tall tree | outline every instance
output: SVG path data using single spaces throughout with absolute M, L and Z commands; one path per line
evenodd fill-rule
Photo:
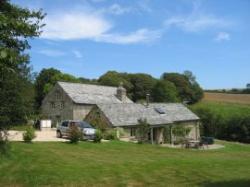
M 200 100 L 203 96 L 203 91 L 200 87 L 192 73 L 188 71 L 187 70 L 184 74 L 176 73 L 163 73 L 163 75 L 161 77 L 162 80 L 166 80 L 171 82 L 174 83 L 178 91 L 180 99 L 183 101 L 188 101 L 186 102 L 194 103 Z
M 133 87 L 133 86 L 129 80 L 128 79 L 128 74 L 126 73 L 121 73 L 114 71 L 109 71 L 104 74 L 98 79 L 98 83 L 102 85 L 110 86 L 114 86 L 116 87 L 120 85 L 120 83 L 123 83 L 123 85 L 126 89 L 129 97 L 131 97 L 131 91 Z
M 55 84 L 51 82 L 54 76 L 61 73 L 59 70 L 52 68 L 48 68 L 50 69 L 42 69 L 41 71 L 36 78 L 35 85 L 35 92 L 36 108 L 38 109 L 41 105 L 41 103 L 46 94 L 45 89 L 45 85 L 48 84 Z
M 29 87 L 30 79 L 29 58 L 27 51 L 30 47 L 28 40 L 30 38 L 37 37 L 40 35 L 43 25 L 41 22 L 45 15 L 41 10 L 37 11 L 31 11 L 25 8 L 22 8 L 16 5 L 12 4 L 7 0 L 1 0 L 0 3 L 0 76 L 0 104 L 0 130 L 7 127 L 5 125 L 15 124 L 25 122 L 25 117 L 27 114 L 27 97 L 24 97 Z
M 162 80 L 157 81 L 157 82 L 152 90 L 152 97 L 154 102 L 177 102 L 178 100 L 178 94 L 177 90 L 175 86 L 172 82 L 163 80 Z
M 133 101 L 144 100 L 146 99 L 146 94 L 151 94 L 153 88 L 157 80 L 150 75 L 141 73 L 136 73 L 138 74 L 129 74 L 129 80 L 133 86 L 131 91 L 132 93 L 132 99 Z

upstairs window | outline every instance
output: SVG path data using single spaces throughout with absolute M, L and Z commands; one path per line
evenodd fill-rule
M 61 101 L 60 106 L 61 109 L 63 109 L 65 105 L 64 101 Z
M 55 106 L 55 102 L 50 102 L 50 107 L 53 108 L 57 108 Z
M 62 98 L 61 95 L 60 91 L 56 91 L 55 94 L 56 100 L 60 100 Z

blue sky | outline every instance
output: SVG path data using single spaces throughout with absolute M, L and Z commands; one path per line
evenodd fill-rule
M 123 0 L 117 1 L 103 0 L 12 0 L 16 4 L 33 9 L 42 8 L 47 15 L 44 21 L 46 25 L 40 38 L 31 40 L 31 61 L 34 71 L 38 72 L 43 68 L 54 67 L 66 73 L 89 78 L 97 78 L 108 70 L 115 70 L 121 72 L 129 72 L 133 73 L 140 72 L 147 73 L 159 78 L 163 72 L 182 72 L 186 70 L 192 71 L 203 88 L 211 89 L 216 88 L 237 88 L 244 87 L 250 80 L 250 0 L 244 0 L 144 0 Z

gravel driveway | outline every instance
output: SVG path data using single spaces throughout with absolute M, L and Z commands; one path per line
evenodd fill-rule
M 60 138 L 57 138 L 56 135 L 56 129 L 43 129 L 45 130 L 37 131 L 36 132 L 36 138 L 32 141 L 39 141 L 43 142 L 50 141 L 56 141 L 61 142 L 68 141 L 68 140 Z M 8 135 L 10 141 L 23 141 L 23 135 L 22 135 L 24 131 L 19 131 L 11 130 L 7 132 L 9 133 L 9 135 L 9 137 Z

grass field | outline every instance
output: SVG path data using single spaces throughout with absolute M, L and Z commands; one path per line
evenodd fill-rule
M 238 116 L 250 116 L 250 105 L 245 105 L 237 103 L 218 102 L 214 101 L 206 101 L 204 100 L 191 106 L 191 109 L 194 110 L 201 108 L 209 109 L 210 110 L 217 114 L 221 115 L 224 119 L 230 119 L 231 117 Z
M 218 93 L 214 93 L 206 92 L 205 91 L 203 100 L 206 101 L 210 101 L 225 102 L 232 103 L 245 104 L 249 104 L 250 106 L 250 94 L 234 94 Z
M 177 149 L 148 145 L 142 145 L 115 141 L 101 144 L 96 144 L 89 142 L 82 142 L 77 145 L 71 145 L 67 143 L 39 143 L 27 144 L 19 142 L 12 143 L 12 153 L 9 158 L 3 157 L 0 158 L 0 182 L 1 186 L 158 186 L 230 186 L 250 186 L 250 145 L 222 142 L 227 146 L 219 150 L 208 150 L 210 151 Z

